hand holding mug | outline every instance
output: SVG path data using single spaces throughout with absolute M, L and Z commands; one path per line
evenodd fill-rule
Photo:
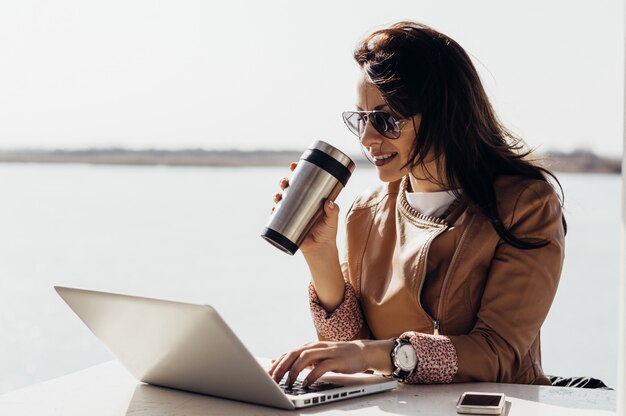
M 293 163 L 289 166 L 293 173 L 289 179 L 283 177 L 280 181 L 281 192 L 275 194 L 274 201 L 277 205 L 272 209 L 272 214 L 261 236 L 276 247 L 293 256 L 298 249 L 302 249 L 304 254 L 316 252 L 321 248 L 336 247 L 338 216 L 339 209 L 333 202 L 348 181 L 355 167 L 354 162 L 341 151 L 322 141 L 315 141 L 302 155 L 298 163 Z
M 325 245 L 336 245 L 336 241 L 338 225 L 339 207 L 334 201 L 327 199 L 324 203 L 324 213 L 311 230 L 300 245 L 300 249 L 305 256 L 310 253 L 314 252 Z M 289 179 L 285 177 L 278 182 L 281 189 L 282 190 L 274 195 L 274 203 L 278 203 L 282 198 L 283 191 L 289 186 Z M 297 162 L 291 162 L 289 169 L 293 172 L 297 166 Z M 272 212 L 274 211 L 275 207 L 273 207 Z

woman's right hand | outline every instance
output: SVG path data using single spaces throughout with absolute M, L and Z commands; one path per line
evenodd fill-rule
M 343 300 L 345 288 L 344 278 L 342 273 L 336 241 L 337 234 L 339 207 L 333 202 L 328 200 L 324 202 L 323 213 L 299 247 L 310 269 L 313 286 L 317 294 L 320 305 L 329 313 L 335 310 Z M 288 178 L 282 178 L 280 182 L 280 187 L 283 192 L 289 185 Z M 275 195 L 274 202 L 278 203 L 282 198 L 282 191 Z M 290 166 L 291 171 L 295 170 L 297 163 L 293 162 Z
M 333 201 L 327 200 L 324 204 L 324 211 L 322 215 L 299 247 L 303 255 L 314 254 L 328 248 L 336 248 L 336 241 L 338 224 L 339 208 Z M 289 181 L 287 177 L 280 179 L 280 185 L 281 191 L 283 191 L 289 186 Z M 274 202 L 277 203 L 282 199 L 282 192 L 275 193 Z M 296 161 L 290 164 L 290 169 L 293 173 L 297 165 Z

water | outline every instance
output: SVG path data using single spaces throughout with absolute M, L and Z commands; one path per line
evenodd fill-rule
M 66 285 L 214 305 L 254 354 L 272 357 L 315 338 L 308 307 L 308 270 L 300 253 L 291 258 L 258 237 L 270 213 L 279 178 L 290 174 L 286 168 L 205 168 L 123 167 L 79 165 L 23 165 L 0 165 L 0 393 L 112 359 L 111 355 L 55 294 L 52 285 Z M 548 372 L 564 376 L 583 375 L 598 377 L 614 387 L 616 376 L 620 176 L 603 175 L 568 175 L 560 175 L 566 194 L 566 211 L 569 227 L 565 265 L 557 298 L 542 331 L 544 369 Z M 344 212 L 358 192 L 378 185 L 374 169 L 358 169 L 337 202 Z

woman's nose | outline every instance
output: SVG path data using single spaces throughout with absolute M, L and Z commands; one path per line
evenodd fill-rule
M 363 146 L 368 147 L 376 144 L 380 144 L 385 138 L 372 126 L 372 124 L 368 118 L 364 125 L 363 131 L 362 132 L 360 138 L 359 138 Z

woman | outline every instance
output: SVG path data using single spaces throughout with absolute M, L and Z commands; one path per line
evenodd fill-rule
M 411 22 L 401 22 L 367 36 L 358 46 L 354 55 L 362 73 L 357 92 L 357 110 L 343 113 L 345 124 L 359 139 L 366 155 L 374 163 L 383 186 L 356 199 L 346 216 L 347 238 L 346 262 L 340 263 L 336 242 L 339 207 L 329 200 L 324 207 L 325 215 L 300 248 L 311 271 L 310 299 L 315 326 L 322 341 L 308 344 L 282 355 L 268 372 L 278 381 L 286 374 L 290 385 L 304 367 L 313 368 L 304 383 L 309 384 L 328 371 L 351 373 L 373 370 L 393 376 L 407 383 L 442 383 L 475 381 L 538 384 L 550 384 L 541 367 L 539 331 L 555 295 L 563 262 L 565 225 L 560 199 L 547 178 L 554 176 L 528 159 L 520 140 L 514 138 L 499 122 L 467 53 L 452 39 L 424 25 Z M 282 179 L 283 190 L 289 181 Z

